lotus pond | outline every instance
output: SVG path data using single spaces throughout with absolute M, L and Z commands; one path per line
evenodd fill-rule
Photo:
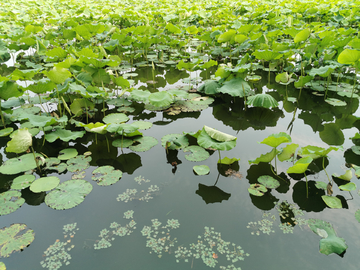
M 1 147 L 0 186 L 0 269 L 241 269 L 358 269 L 360 206 L 358 182 L 360 175 L 360 149 L 359 72 L 360 66 L 359 1 L 215 1 L 113 1 L 9 0 L 0 5 L 0 143 Z

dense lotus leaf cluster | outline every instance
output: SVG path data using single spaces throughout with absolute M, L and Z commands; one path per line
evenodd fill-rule
M 170 230 L 179 228 L 180 224 L 177 219 L 169 219 L 166 225 L 160 226 L 163 224 L 157 219 L 151 219 L 152 225 L 150 226 L 144 226 L 141 232 L 144 237 L 145 235 L 147 239 L 146 246 L 151 249 L 150 253 L 154 252 L 154 253 L 158 254 L 159 259 L 161 257 L 163 252 L 167 253 L 171 253 L 171 248 L 174 247 L 177 240 L 176 238 L 171 239 Z
M 54 244 L 49 246 L 42 256 L 47 257 L 40 262 L 41 266 L 50 270 L 58 270 L 61 266 L 70 264 L 71 256 L 68 252 L 74 248 L 74 245 L 70 245 L 72 239 L 76 233 L 77 229 L 77 223 L 73 223 L 69 224 L 63 226 L 64 239 L 71 238 L 67 240 L 61 241 L 58 238 L 54 243 Z
M 160 190 L 158 186 L 156 185 L 150 185 L 146 191 L 144 190 L 139 191 L 136 189 L 126 189 L 126 191 L 118 195 L 119 196 L 115 199 L 118 201 L 128 202 L 134 200 L 146 201 L 147 202 L 152 199 L 153 199 L 153 195 L 158 193 Z M 147 179 L 146 179 L 140 175 L 134 178 L 135 183 L 136 182 L 140 185 L 143 183 L 147 183 L 151 181 Z
M 244 259 L 244 258 L 250 254 L 244 252 L 242 248 L 234 243 L 224 241 L 221 237 L 221 233 L 214 231 L 214 228 L 204 227 L 205 231 L 203 236 L 199 235 L 197 243 L 190 244 L 189 248 L 181 246 L 175 251 L 176 262 L 180 262 L 181 259 L 188 263 L 190 259 L 201 259 L 203 263 L 210 267 L 214 268 L 218 264 L 220 260 L 226 259 L 227 261 L 231 261 L 231 265 L 224 265 L 220 266 L 220 269 L 238 269 L 233 264 Z

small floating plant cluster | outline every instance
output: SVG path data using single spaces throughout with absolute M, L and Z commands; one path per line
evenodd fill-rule
M 139 191 L 136 189 L 126 189 L 126 191 L 118 195 L 119 196 L 115 199 L 118 201 L 127 202 L 134 200 L 146 201 L 147 202 L 152 199 L 154 195 L 159 193 L 160 189 L 157 185 L 150 185 L 146 191 L 144 190 Z M 143 183 L 147 183 L 151 181 L 147 179 L 146 179 L 140 175 L 134 178 L 134 181 L 140 185 Z

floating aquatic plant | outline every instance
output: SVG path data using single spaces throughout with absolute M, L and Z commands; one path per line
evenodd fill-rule
M 139 193 L 137 189 L 126 189 L 126 191 L 118 195 L 119 196 L 115 199 L 118 201 L 128 202 L 134 200 L 146 201 L 147 202 L 151 199 L 153 199 L 153 195 L 157 194 L 160 190 L 158 186 L 156 185 L 150 185 L 147 190 L 148 191 L 142 190 Z M 146 183 L 150 182 L 150 180 L 143 178 L 141 175 L 134 178 L 135 183 L 136 181 L 140 186 L 142 183 Z
M 68 252 L 74 248 L 74 245 L 70 245 L 72 239 L 76 233 L 77 230 L 80 230 L 76 227 L 78 223 L 68 224 L 63 226 L 64 239 L 69 238 L 68 240 L 60 241 L 58 238 L 53 244 L 48 247 L 43 256 L 46 258 L 40 262 L 41 266 L 50 270 L 58 270 L 61 266 L 70 264 L 71 256 Z

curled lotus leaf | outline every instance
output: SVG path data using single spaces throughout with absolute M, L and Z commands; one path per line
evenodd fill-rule
M 89 164 L 92 159 L 91 156 L 90 156 L 79 155 L 75 157 L 68 160 L 67 162 L 68 168 L 67 166 L 68 171 L 73 172 L 78 172 L 86 169 L 91 165 Z
M 236 136 L 234 140 L 226 141 L 219 141 L 213 138 L 206 132 L 204 128 L 203 128 L 197 138 L 197 141 L 200 146 L 206 149 L 209 148 L 219 150 L 230 150 L 236 146 Z
M 82 126 L 84 127 L 86 131 L 94 133 L 103 134 L 105 134 L 107 132 L 106 128 L 108 125 L 108 124 L 106 125 L 102 123 L 98 122 L 94 123 L 84 124 Z
M 130 97 L 131 99 L 138 102 L 142 102 L 147 103 L 151 92 L 147 90 L 145 91 L 136 89 L 132 91 L 131 90 Z
M 273 108 L 279 106 L 278 102 L 270 95 L 268 94 L 257 94 L 253 96 L 249 96 L 247 101 L 247 105 L 251 105 L 255 107 Z
M 260 154 L 262 155 L 254 160 L 248 160 L 249 164 L 259 164 L 261 162 L 267 162 L 265 163 L 272 161 L 276 156 L 277 152 L 276 148 L 273 148 L 271 151 L 265 154 Z
M 276 147 L 283 143 L 286 143 L 291 142 L 291 137 L 287 134 L 284 132 L 279 132 L 281 133 L 273 134 L 270 135 L 262 141 L 261 144 L 265 144 L 271 147 Z
M 263 185 L 267 188 L 274 189 L 278 188 L 280 185 L 279 181 L 268 175 L 263 175 L 258 178 L 258 182 Z
M 288 167 L 287 173 L 297 173 L 297 174 L 301 173 L 305 173 L 305 172 L 310 164 L 313 160 L 313 158 L 309 157 L 305 157 L 300 159 L 299 159 L 294 165 L 289 168 Z
M 139 152 L 144 152 L 149 150 L 153 147 L 158 144 L 158 142 L 155 138 L 148 136 L 143 136 L 134 139 L 135 144 L 134 144 L 129 147 L 132 151 Z
M 193 166 L 193 168 L 194 172 L 198 175 L 205 175 L 209 174 L 210 170 L 210 168 L 206 165 L 195 165 L 197 166 Z
M 21 175 L 15 178 L 12 183 L 11 188 L 12 189 L 20 190 L 25 188 L 29 187 L 34 180 L 35 180 L 35 176 L 33 175 L 27 174 L 25 175 Z
M 21 153 L 26 151 L 32 144 L 32 136 L 26 127 L 25 129 L 20 129 L 14 132 L 11 140 L 7 144 L 6 151 L 8 152 Z
M 64 149 L 59 152 L 58 159 L 61 160 L 68 160 L 68 159 L 76 157 L 78 155 L 78 151 L 74 148 L 67 148 L 65 149 Z
M 120 180 L 120 179 L 122 176 L 122 171 L 118 170 L 114 170 L 114 167 L 110 166 L 102 166 L 100 167 L 99 167 L 92 172 L 93 176 L 92 175 L 92 180 L 96 181 L 98 185 L 103 186 L 108 186 L 113 184 Z
M 0 167 L 0 173 L 5 174 L 11 175 L 16 174 L 30 170 L 31 170 L 37 167 L 34 157 L 32 153 L 28 153 L 30 154 L 25 154 L 19 157 L 12 158 L 5 161 Z M 39 153 L 34 155 L 38 158 L 42 157 Z
M 33 230 L 29 229 L 25 224 L 13 224 L 9 227 L 5 227 L 0 230 L 0 257 L 9 257 L 11 253 L 16 251 L 20 251 L 31 244 L 34 239 L 35 234 Z M 0 268 L 1 270 L 1 263 Z M 2 268 L 5 269 L 7 268 Z
M 188 146 L 182 150 L 185 152 L 191 152 L 193 153 L 189 155 L 185 155 L 185 158 L 190 161 L 203 161 L 207 159 L 210 155 L 205 149 L 201 147 L 196 145 L 191 145 L 193 146 Z
M 332 176 L 333 176 L 340 179 L 347 181 L 350 181 L 351 180 L 353 175 L 352 174 L 352 170 L 350 169 L 346 171 L 345 174 L 341 175 L 340 176 L 334 173 Z
M 204 131 L 212 138 L 220 142 L 224 142 L 233 141 L 237 139 L 237 137 L 224 133 L 212 128 L 205 125 L 203 128 Z
M 9 135 L 13 132 L 13 128 L 11 127 L 10 127 L 0 130 L 0 137 L 4 137 Z
M 7 191 L 0 194 L 0 215 L 6 215 L 11 213 L 15 211 L 20 207 L 22 206 L 25 201 L 25 199 L 21 197 L 21 193 L 19 191 L 15 191 L 9 190 L 11 191 Z
M 355 183 L 349 182 L 351 183 L 348 183 L 344 185 L 340 185 L 339 188 L 340 189 L 344 191 L 351 191 L 356 190 L 357 187 Z
M 35 193 L 38 193 L 52 190 L 53 189 L 60 184 L 60 180 L 58 177 L 54 176 L 50 176 L 48 177 L 42 177 L 34 181 L 30 186 L 30 190 Z
M 255 196 L 262 196 L 267 192 L 267 188 L 264 186 L 260 184 L 254 183 L 256 184 L 251 184 L 249 188 L 248 189 L 249 193 Z
M 74 207 L 80 204 L 91 191 L 93 187 L 90 183 L 84 180 L 67 180 L 56 187 L 56 189 L 47 194 L 45 198 L 45 203 L 50 207 L 54 209 L 59 210 L 69 209 Z
M 167 149 L 173 150 L 177 149 L 181 149 L 188 146 L 189 144 L 188 138 L 185 135 L 181 134 L 167 134 L 161 138 L 161 145 Z

